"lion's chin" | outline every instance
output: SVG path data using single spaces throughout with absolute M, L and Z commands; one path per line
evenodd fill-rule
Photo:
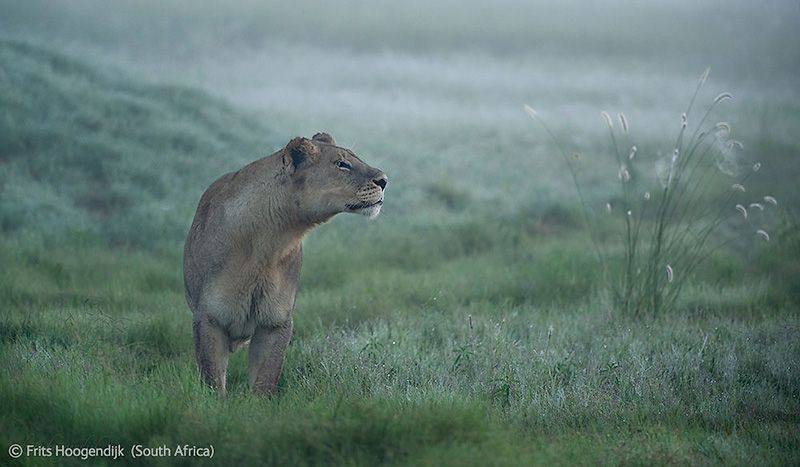
M 377 217 L 381 211 L 382 203 L 378 204 L 364 208 L 358 211 L 358 213 L 363 215 L 369 218 L 369 219 L 373 219 Z
M 348 206 L 349 211 L 355 213 L 363 215 L 371 219 L 373 219 L 379 215 L 381 208 L 383 204 L 383 199 L 374 204 L 366 206 Z

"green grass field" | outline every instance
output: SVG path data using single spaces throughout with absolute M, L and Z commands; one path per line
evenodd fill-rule
M 593 465 L 597 464 L 796 465 L 800 462 L 800 220 L 797 60 L 797 6 L 788 2 L 761 9 L 738 1 L 718 10 L 686 3 L 644 6 L 613 0 L 606 12 L 571 1 L 560 7 L 510 1 L 501 12 L 441 2 L 421 15 L 416 4 L 365 13 L 350 1 L 338 10 L 302 1 L 297 8 L 316 12 L 305 22 L 289 7 L 242 0 L 236 13 L 210 5 L 187 14 L 185 2 L 128 4 L 105 10 L 96 1 L 84 0 L 71 6 L 2 3 L 0 67 L 0 465 L 136 464 L 142 459 L 9 458 L 8 446 L 214 445 L 216 465 Z M 280 148 L 293 136 L 324 130 L 390 176 L 384 212 L 374 221 L 343 214 L 309 235 L 304 244 L 304 267 L 294 315 L 294 330 L 277 396 L 267 400 L 248 395 L 245 352 L 235 353 L 228 373 L 229 396 L 221 399 L 200 384 L 194 361 L 190 314 L 183 298 L 182 241 L 201 193 L 216 177 Z M 600 111 L 626 112 L 643 161 L 651 165 L 670 148 L 698 76 L 709 63 L 716 70 L 698 98 L 703 106 L 724 90 L 737 96 L 712 116 L 730 123 L 746 150 L 734 163 L 763 166 L 748 186 L 748 195 L 773 195 L 780 205 L 758 221 L 771 233 L 767 243 L 753 235 L 754 224 L 724 223 L 719 240 L 729 242 L 695 272 L 675 306 L 659 315 L 629 316 L 614 307 L 567 171 L 545 133 L 521 111 L 526 102 L 537 108 L 569 150 L 580 152 L 580 175 L 593 212 L 614 201 L 615 167 Z M 599 242 L 618 260 L 623 242 L 601 217 Z M 151 465 L 195 465 L 200 458 L 144 458 Z M 666 18 L 681 23 L 678 38 L 671 36 Z

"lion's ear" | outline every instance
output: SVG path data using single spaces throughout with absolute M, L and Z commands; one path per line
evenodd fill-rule
M 291 140 L 284 149 L 283 158 L 283 165 L 292 171 L 302 165 L 314 162 L 318 159 L 320 153 L 319 148 L 308 139 L 303 137 L 296 137 Z
M 328 144 L 335 145 L 335 141 L 332 136 L 327 133 L 323 132 L 322 132 L 315 134 L 312 138 L 313 140 Z

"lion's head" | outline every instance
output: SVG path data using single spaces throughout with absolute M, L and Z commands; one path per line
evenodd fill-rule
M 326 133 L 318 133 L 310 139 L 300 137 L 292 139 L 283 150 L 282 156 L 284 171 L 288 176 L 295 189 L 296 196 L 295 201 L 299 208 L 299 212 L 305 213 L 313 222 L 321 222 L 340 212 L 350 212 L 357 213 L 373 218 L 379 214 L 384 198 L 384 190 L 387 184 L 387 176 L 380 170 L 369 166 L 356 156 L 352 151 L 336 146 L 334 139 Z

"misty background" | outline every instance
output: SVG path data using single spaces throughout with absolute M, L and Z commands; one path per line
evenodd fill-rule
M 573 464 L 798 465 L 800 415 L 800 191 L 800 5 L 789 0 L 566 1 L 200 1 L 0 0 L 0 358 L 0 465 L 10 444 L 213 444 L 225 465 L 535 465 Z M 220 399 L 199 384 L 182 276 L 182 245 L 202 192 L 219 176 L 281 149 L 292 137 L 324 131 L 389 176 L 385 204 L 377 220 L 341 214 L 307 236 L 292 337 L 276 397 L 267 401 L 248 396 L 246 351 L 231 355 L 227 398 Z M 666 287 L 688 277 L 674 306 L 628 314 L 610 297 L 608 270 L 624 263 L 626 220 L 633 216 L 650 232 L 658 223 L 650 208 L 662 193 L 658 170 L 668 164 L 691 96 L 706 67 L 712 70 L 687 119 L 688 135 L 695 131 L 706 108 L 723 92 L 730 92 L 701 126 L 713 128 L 696 204 L 678 207 L 675 228 L 698 228 L 683 218 L 719 205 L 724 221 L 714 233 L 706 261 L 693 272 L 651 261 Z M 626 217 L 620 192 L 621 171 L 602 112 L 609 113 L 621 148 L 638 147 L 630 168 L 635 212 Z M 522 107 L 533 106 L 575 166 L 589 208 L 584 212 L 559 148 Z M 599 242 L 611 260 L 601 267 L 594 252 Z M 675 243 L 676 258 L 698 237 Z M 714 205 L 717 194 L 736 196 Z M 622 112 L 631 131 L 620 131 Z
M 798 89 L 800 11 L 796 2 L 773 2 L 763 5 L 745 1 L 547 2 L 511 1 L 491 2 L 256 2 L 106 2 L 81 0 L 69 2 L 3 2 L 0 24 L 3 36 L 57 49 L 97 65 L 112 75 L 124 75 L 140 82 L 194 87 L 250 113 L 249 123 L 264 130 L 246 147 L 221 149 L 208 156 L 223 172 L 278 149 L 293 136 L 325 131 L 390 174 L 391 184 L 385 212 L 422 220 L 453 214 L 442 197 L 460 198 L 473 209 L 507 210 L 568 199 L 572 192 L 563 166 L 544 135 L 520 110 L 526 102 L 536 108 L 571 150 L 586 154 L 587 176 L 597 178 L 597 207 L 605 204 L 602 181 L 615 177 L 599 111 L 625 112 L 640 147 L 654 157 L 669 149 L 698 75 L 710 65 L 711 79 L 698 100 L 702 105 L 724 90 L 737 97 L 720 118 L 730 122 L 738 139 L 746 143 L 745 163 L 763 162 L 764 180 L 797 176 L 799 158 L 783 156 L 794 151 Z M 181 218 L 183 230 L 188 225 L 192 203 L 216 175 L 209 172 L 195 180 L 193 171 L 180 170 L 175 176 L 191 179 L 191 192 L 156 196 L 162 208 Z M 787 186 L 773 195 L 785 199 L 797 199 Z M 41 185 L 41 191 L 52 191 L 55 179 Z M 6 226 L 25 221 L 5 219 Z M 756 144 L 768 140 L 767 151 Z M 175 159 L 165 152 L 159 158 Z

